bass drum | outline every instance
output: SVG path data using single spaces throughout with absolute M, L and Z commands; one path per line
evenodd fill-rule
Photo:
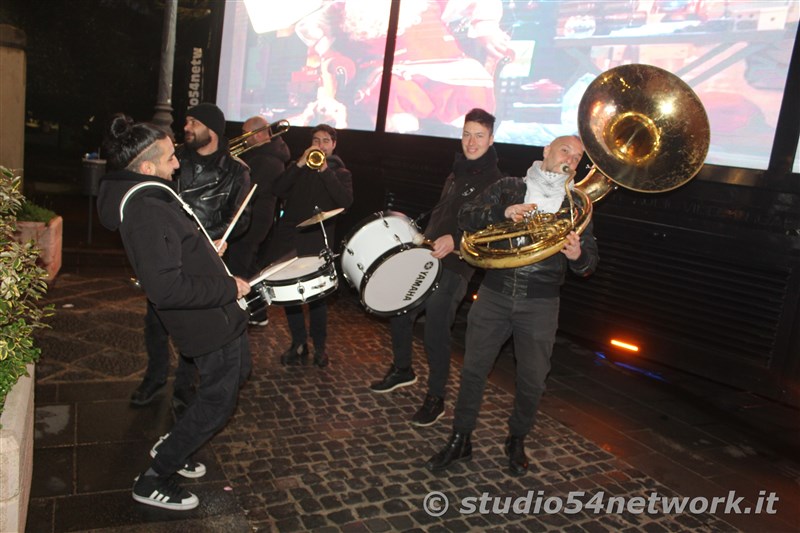
M 414 244 L 415 238 L 419 240 L 420 234 L 412 220 L 404 214 L 395 212 L 379 212 L 362 221 L 344 238 L 341 256 L 341 265 L 344 279 L 359 292 L 362 305 L 370 312 L 379 316 L 392 316 L 405 313 L 421 305 L 429 294 L 436 289 L 441 272 L 441 261 L 431 256 L 431 250 Z

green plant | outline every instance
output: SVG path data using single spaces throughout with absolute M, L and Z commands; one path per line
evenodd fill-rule
M 16 214 L 17 221 L 42 222 L 47 223 L 52 219 L 57 216 L 56 213 L 49 209 L 40 206 L 28 200 L 23 200 L 21 207 Z
M 13 237 L 17 214 L 25 200 L 20 191 L 20 177 L 16 176 L 6 167 L 0 166 L 0 412 L 4 403 L 6 395 L 20 377 L 27 375 L 26 365 L 39 359 L 40 351 L 33 343 L 33 331 L 47 326 L 42 320 L 52 313 L 52 306 L 40 306 L 39 301 L 47 291 L 45 270 L 35 264 L 39 253 L 32 242 L 18 244 Z

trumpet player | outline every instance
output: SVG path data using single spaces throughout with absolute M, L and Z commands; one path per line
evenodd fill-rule
M 412 366 L 412 343 L 414 322 L 420 311 L 425 311 L 424 345 L 429 371 L 426 394 L 422 404 L 410 420 L 414 426 L 431 426 L 444 415 L 446 386 L 449 376 L 451 349 L 451 330 L 458 308 L 462 301 L 474 269 L 451 252 L 459 247 L 461 233 L 458 229 L 457 216 L 460 207 L 502 177 L 498 164 L 498 157 L 493 145 L 493 131 L 495 117 L 483 109 L 476 108 L 469 111 L 465 116 L 461 142 L 462 152 L 456 154 L 451 173 L 446 180 L 440 200 L 432 211 L 426 230 L 427 237 L 433 241 L 431 256 L 442 260 L 443 269 L 438 288 L 428 297 L 423 306 L 410 313 L 392 317 L 390 321 L 393 353 L 393 361 L 383 379 L 370 385 L 371 391 L 378 393 L 386 393 L 415 383 L 417 379 Z
M 590 223 L 580 236 L 572 231 L 565 241 L 561 252 L 541 261 L 515 268 L 488 269 L 480 287 L 477 299 L 470 309 L 466 334 L 466 347 L 460 388 L 455 408 L 452 434 L 446 445 L 425 464 L 430 471 L 444 470 L 454 462 L 470 459 L 472 454 L 471 432 L 475 429 L 488 375 L 504 342 L 513 334 L 516 363 L 516 389 L 512 412 L 508 421 L 508 434 L 504 446 L 510 472 L 515 475 L 524 474 L 528 468 L 528 459 L 525 452 L 525 438 L 533 427 L 548 373 L 558 322 L 560 286 L 564 283 L 567 269 L 584 278 L 593 272 L 598 262 L 598 252 Z M 462 206 L 458 218 L 460 227 L 467 231 L 476 231 L 507 220 L 518 221 L 533 209 L 553 213 L 570 204 L 564 186 L 572 176 L 583 154 L 583 145 L 577 136 L 556 137 L 544 150 L 543 161 L 535 161 L 524 178 L 512 177 L 504 178 L 490 186 L 480 196 Z
M 250 225 L 240 237 L 231 240 L 228 250 L 227 263 L 232 273 L 251 280 L 258 272 L 258 253 L 265 245 L 275 217 L 276 199 L 273 189 L 276 180 L 284 170 L 290 158 L 290 152 L 288 146 L 280 136 L 273 136 L 265 118 L 259 115 L 248 118 L 244 123 L 242 129 L 243 135 L 249 135 L 246 139 L 247 149 L 240 155 L 250 168 L 251 183 L 258 186 L 250 203 L 251 217 Z M 251 325 L 267 325 L 267 312 L 265 307 L 258 315 L 253 315 L 250 320 Z
M 320 124 L 312 129 L 311 144 L 296 161 L 292 162 L 275 182 L 274 192 L 283 202 L 283 215 L 278 222 L 275 235 L 270 243 L 267 263 L 293 253 L 299 256 L 317 256 L 325 250 L 325 242 L 321 228 L 316 224 L 303 228 L 296 228 L 299 223 L 317 214 L 317 210 L 327 211 L 339 208 L 349 208 L 353 201 L 352 175 L 340 157 L 334 154 L 337 144 L 337 130 L 326 124 Z M 281 363 L 287 365 L 304 365 L 308 360 L 307 333 L 302 306 L 285 306 L 285 310 L 292 339 L 291 346 L 280 356 Z M 329 361 L 326 349 L 327 327 L 327 308 L 324 298 L 309 304 L 310 333 L 314 346 L 313 363 L 321 368 L 327 366 Z M 329 242 L 334 242 L 335 218 L 324 222 Z

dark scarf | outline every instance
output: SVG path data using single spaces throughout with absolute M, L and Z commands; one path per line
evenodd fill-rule
M 468 160 L 462 152 L 456 153 L 452 171 L 456 177 L 473 175 L 481 172 L 486 168 L 496 166 L 499 160 L 493 144 L 480 158 L 473 160 Z

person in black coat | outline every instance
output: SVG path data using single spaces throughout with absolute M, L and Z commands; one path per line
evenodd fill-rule
M 268 260 L 272 261 L 291 256 L 319 256 L 325 247 L 323 232 L 318 223 L 299 229 L 298 224 L 310 218 L 318 212 L 350 207 L 353 201 L 352 176 L 342 160 L 334 152 L 337 141 L 337 131 L 324 123 L 312 129 L 312 143 L 296 161 L 290 164 L 276 182 L 274 188 L 275 194 L 284 201 L 284 213 L 277 226 L 275 235 L 270 244 Z M 302 365 L 308 358 L 307 333 L 302 306 L 286 306 L 285 310 L 292 337 L 292 344 L 281 356 L 282 365 Z M 310 332 L 314 345 L 314 364 L 320 367 L 327 366 L 329 359 L 326 349 L 327 325 L 327 308 L 324 298 L 309 303 Z M 317 170 L 306 165 L 311 150 L 321 150 L 325 156 L 324 164 Z M 335 217 L 323 222 L 329 245 L 334 241 Z
M 494 116 L 482 109 L 476 108 L 466 114 L 462 134 L 462 152 L 456 155 L 451 174 L 446 179 L 440 199 L 432 211 L 430 221 L 425 230 L 426 237 L 433 241 L 432 257 L 441 259 L 443 268 L 438 286 L 418 309 L 391 318 L 393 362 L 383 379 L 370 385 L 371 391 L 378 393 L 386 393 L 415 383 L 417 379 L 412 366 L 412 343 L 414 322 L 420 311 L 425 311 L 424 345 L 429 368 L 427 392 L 421 406 L 412 418 L 411 423 L 418 426 L 429 426 L 441 418 L 445 412 L 444 401 L 449 372 L 451 352 L 451 329 L 458 309 L 466 293 L 468 283 L 474 272 L 473 268 L 452 252 L 459 250 L 461 237 L 457 219 L 458 211 L 464 203 L 476 197 L 488 186 L 502 177 L 493 143 Z
M 589 223 L 581 234 L 571 231 L 563 243 L 560 252 L 537 262 L 514 268 L 488 268 L 469 313 L 460 388 L 454 411 L 452 435 L 446 445 L 426 463 L 426 468 L 434 472 L 446 469 L 455 462 L 472 458 L 471 434 L 475 428 L 487 380 L 502 345 L 513 335 L 516 364 L 515 396 L 504 447 L 510 473 L 521 476 L 529 469 L 524 440 L 534 426 L 540 400 L 544 392 L 557 330 L 560 305 L 560 290 L 568 270 L 581 278 L 593 274 L 599 260 L 598 248 Z M 458 214 L 459 227 L 471 233 L 510 220 L 518 222 L 532 212 L 555 213 L 571 207 L 564 187 L 577 167 L 584 151 L 582 141 L 574 135 L 555 138 L 544 150 L 543 161 L 535 161 L 524 178 L 506 177 L 489 186 L 482 194 L 463 205 Z
M 251 365 L 247 334 L 247 314 L 240 300 L 251 288 L 245 280 L 230 275 L 211 239 L 175 192 L 171 174 L 178 168 L 172 140 L 164 131 L 153 125 L 144 123 L 134 124 L 129 117 L 118 115 L 112 120 L 102 148 L 112 171 L 101 180 L 98 195 L 99 218 L 106 228 L 119 231 L 130 263 L 153 309 L 182 354 L 192 360 L 201 376 L 196 399 L 172 428 L 151 450 L 151 466 L 136 478 L 133 488 L 133 499 L 139 502 L 172 510 L 188 510 L 198 506 L 199 498 L 172 481 L 175 473 L 195 479 L 205 474 L 205 466 L 190 459 L 191 455 L 225 425 L 235 409 L 239 389 L 249 374 Z
M 180 167 L 174 184 L 181 197 L 192 209 L 205 230 L 214 241 L 222 238 L 250 189 L 249 169 L 243 162 L 229 153 L 225 132 L 225 118 L 223 112 L 214 104 L 203 103 L 188 109 L 184 129 L 185 142 L 175 150 Z M 143 380 L 131 396 L 131 404 L 138 407 L 149 404 L 166 383 L 170 365 L 170 355 L 169 340 L 166 329 L 153 308 L 149 306 L 145 318 L 144 336 L 148 354 L 148 363 Z M 179 355 L 175 376 L 172 404 L 175 416 L 180 416 L 194 397 L 196 370 L 185 357 Z M 249 208 L 245 210 L 231 233 L 232 238 L 244 232 L 249 222 Z
M 242 128 L 243 134 L 254 132 L 246 140 L 248 148 L 240 157 L 250 167 L 250 176 L 252 185 L 257 187 L 249 204 L 251 215 L 249 226 L 241 236 L 231 240 L 225 260 L 233 274 L 253 279 L 265 265 L 259 261 L 259 250 L 266 250 L 266 245 L 274 223 L 277 199 L 274 193 L 274 183 L 283 172 L 290 157 L 290 150 L 281 137 L 272 137 L 266 119 L 261 116 L 254 116 L 245 121 Z M 265 307 L 251 310 L 251 325 L 267 326 L 267 311 Z

